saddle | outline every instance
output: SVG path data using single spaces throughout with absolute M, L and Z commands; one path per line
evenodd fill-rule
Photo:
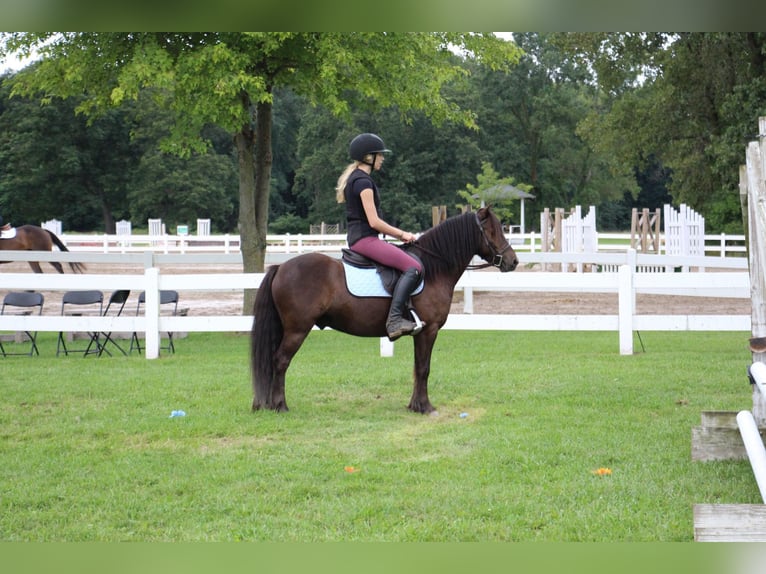
M 16 235 L 16 228 L 11 226 L 10 224 L 6 224 L 0 228 L 0 239 L 13 239 Z
M 401 275 L 401 271 L 397 269 L 379 263 L 363 255 L 346 248 L 342 248 L 342 261 L 351 266 L 360 269 L 375 269 L 380 278 L 383 288 L 388 294 L 392 294 L 395 287 Z M 412 257 L 419 261 L 422 265 L 420 258 L 411 253 L 407 253 Z

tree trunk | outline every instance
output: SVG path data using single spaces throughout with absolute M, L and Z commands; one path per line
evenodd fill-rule
M 116 234 L 116 225 L 114 217 L 105 199 L 102 195 L 100 199 L 102 212 L 103 221 L 104 223 L 105 233 L 110 234 Z
M 255 132 L 247 125 L 235 136 L 239 161 L 239 189 L 240 193 L 239 230 L 241 241 L 240 249 L 243 257 L 243 272 L 248 273 L 264 272 L 268 219 L 269 199 L 272 159 L 271 139 L 272 111 L 271 103 L 259 103 L 256 107 L 256 127 Z M 243 315 L 251 314 L 256 290 L 249 289 L 244 292 Z

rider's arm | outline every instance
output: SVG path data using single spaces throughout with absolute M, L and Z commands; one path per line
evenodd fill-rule
M 360 194 L 363 206 L 369 225 L 378 232 L 391 236 L 406 242 L 410 242 L 415 240 L 415 236 L 411 233 L 403 231 L 389 224 L 379 217 L 375 206 L 373 190 L 370 188 L 366 188 Z

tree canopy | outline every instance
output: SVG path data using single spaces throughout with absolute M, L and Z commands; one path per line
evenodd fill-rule
M 109 229 L 115 219 L 161 217 L 172 225 L 210 216 L 215 230 L 242 234 L 248 271 L 259 269 L 267 229 L 306 233 L 311 222 L 343 223 L 344 216 L 331 191 L 347 159 L 348 141 L 362 130 L 379 133 L 393 151 L 378 178 L 385 215 L 396 225 L 423 230 L 431 224 L 431 206 L 461 203 L 459 191 L 479 186 L 484 163 L 519 186 L 528 185 L 535 199 L 527 203 L 527 229 L 537 228 L 536 215 L 544 208 L 596 205 L 600 229 L 623 229 L 630 223 L 630 208 L 684 202 L 704 214 L 710 230 L 742 233 L 737 191 L 738 167 L 760 116 L 766 113 L 763 33 L 669 34 L 640 33 L 514 34 L 514 43 L 474 34 L 79 33 L 55 34 L 0 34 L 0 53 L 37 46 L 43 58 L 19 72 L 0 77 L 0 205 L 4 216 L 36 222 L 58 216 L 71 229 Z
M 348 115 L 352 106 L 378 110 L 395 106 L 406 120 L 411 111 L 421 111 L 433 122 L 457 121 L 473 126 L 474 115 L 443 96 L 442 87 L 467 73 L 460 61 L 470 59 L 495 69 L 506 69 L 519 57 L 517 47 L 490 34 L 444 33 L 250 33 L 15 33 L 5 35 L 5 50 L 38 50 L 45 56 L 34 71 L 18 73 L 12 92 L 22 95 L 42 95 L 44 102 L 54 97 L 81 97 L 75 109 L 93 118 L 129 99 L 137 100 L 142 90 L 151 89 L 155 97 L 175 113 L 175 121 L 162 147 L 183 156 L 208 146 L 200 134 L 205 126 L 212 123 L 235 135 L 239 164 L 239 228 L 246 271 L 261 271 L 264 264 L 272 163 L 272 109 L 275 88 L 287 87 L 313 104 L 320 104 L 336 115 Z
M 743 161 L 745 146 L 756 134 L 758 116 L 766 114 L 766 34 L 760 32 L 742 33 L 587 33 L 558 35 L 557 40 L 574 57 L 591 65 L 596 72 L 600 95 L 599 106 L 592 109 L 579 130 L 594 149 L 611 153 L 624 170 L 647 167 L 655 161 L 669 171 L 668 188 L 675 202 L 688 204 L 706 215 L 707 222 L 717 229 L 742 232 L 738 193 L 738 167 Z

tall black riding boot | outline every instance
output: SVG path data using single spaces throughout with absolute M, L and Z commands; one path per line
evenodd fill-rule
M 392 341 L 394 341 L 404 335 L 410 333 L 416 328 L 416 324 L 403 316 L 407 302 L 412 292 L 416 289 L 420 282 L 421 278 L 419 271 L 413 267 L 402 273 L 394 289 L 392 296 L 392 301 L 386 324 L 388 338 Z

